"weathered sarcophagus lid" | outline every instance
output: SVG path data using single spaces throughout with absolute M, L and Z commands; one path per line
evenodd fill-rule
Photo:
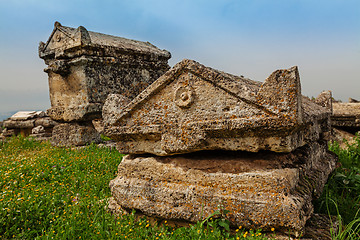
M 171 56 L 168 51 L 160 49 L 149 43 L 88 31 L 82 26 L 77 28 L 65 27 L 56 21 L 54 29 L 46 43 L 41 42 L 39 46 L 39 55 L 48 66 L 44 71 L 48 73 L 51 107 L 48 111 L 48 115 L 53 119 L 61 122 L 88 121 L 101 117 L 101 111 L 108 94 L 121 94 L 131 100 L 169 69 L 168 60 Z
M 120 152 L 133 154 L 150 153 L 162 156 L 204 150 L 220 149 L 225 150 L 242 150 L 255 152 L 261 150 L 269 150 L 277 152 L 289 152 L 311 141 L 320 139 L 323 132 L 328 131 L 330 112 L 301 95 L 300 79 L 297 67 L 273 72 L 263 83 L 221 72 L 202 65 L 192 60 L 183 60 L 162 76 L 140 94 L 125 107 L 119 106 L 115 114 L 115 120 L 106 126 L 106 134 L 118 142 L 117 147 Z M 107 101 L 104 106 L 111 106 Z M 104 107 L 104 113 L 108 112 Z
M 89 31 L 83 26 L 76 28 L 62 26 L 59 22 L 55 22 L 54 29 L 46 43 L 40 43 L 39 50 L 39 54 L 40 58 L 72 58 L 83 55 L 83 54 L 97 56 L 106 56 L 123 55 L 124 53 L 133 54 L 140 54 L 147 55 L 154 58 L 164 58 L 168 59 L 172 56 L 168 51 L 160 49 L 148 42 L 144 42 L 95 32 Z

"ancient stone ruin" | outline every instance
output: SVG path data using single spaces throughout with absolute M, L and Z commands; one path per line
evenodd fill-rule
M 52 130 L 58 123 L 54 121 L 42 111 L 20 111 L 11 116 L 8 120 L 3 121 L 2 126 L 4 129 L 1 134 L 3 138 L 10 137 L 13 135 L 18 135 L 20 134 L 25 137 L 30 136 L 34 137 L 39 140 L 49 140 L 52 134 Z
M 162 76 L 130 102 L 123 95 L 110 95 L 104 106 L 105 133 L 117 142 L 117 149 L 126 154 L 118 168 L 118 176 L 109 183 L 113 197 L 110 201 L 110 207 L 114 212 L 135 210 L 149 216 L 181 222 L 195 222 L 203 219 L 218 210 L 228 210 L 227 218 L 235 226 L 242 226 L 248 228 L 261 228 L 266 231 L 272 228 L 297 236 L 304 231 L 306 221 L 310 218 L 313 212 L 312 200 L 320 195 L 328 176 L 335 166 L 336 157 L 328 151 L 326 137 L 330 128 L 330 110 L 320 106 L 301 94 L 300 78 L 297 67 L 273 72 L 263 83 L 215 70 L 190 60 L 183 60 Z
M 92 124 L 92 120 L 101 118 L 102 107 L 108 95 L 114 93 L 119 94 L 131 100 L 170 68 L 167 62 L 171 56 L 168 51 L 159 49 L 148 42 L 137 41 L 88 31 L 82 26 L 76 28 L 66 27 L 57 22 L 47 42 L 39 44 L 39 55 L 48 66 L 44 71 L 48 73 L 51 107 L 48 111 L 48 115 L 55 121 L 64 122 L 55 127 L 52 142 L 56 145 L 79 145 L 100 139 L 99 135 Z
M 348 103 L 336 102 L 333 103 L 333 114 L 331 118 L 332 124 L 332 126 L 341 130 L 344 130 L 353 134 L 359 131 L 360 131 L 360 102 L 350 98 Z

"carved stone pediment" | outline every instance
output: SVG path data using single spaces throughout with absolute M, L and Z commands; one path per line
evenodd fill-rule
M 206 67 L 192 60 L 183 60 L 162 76 L 140 94 L 128 105 L 118 107 L 116 121 L 106 127 L 106 133 L 113 139 L 117 141 L 118 150 L 124 153 L 152 153 L 160 156 L 204 150 L 220 149 L 227 150 L 241 150 L 250 151 L 269 150 L 279 152 L 289 152 L 311 141 L 319 139 L 322 132 L 327 130 L 329 114 L 326 110 L 301 95 L 300 79 L 297 67 L 274 71 L 263 83 L 232 75 Z

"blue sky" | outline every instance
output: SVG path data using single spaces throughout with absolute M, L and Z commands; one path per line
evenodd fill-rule
M 0 113 L 15 110 L 29 110 L 46 109 L 50 107 L 48 92 L 47 76 L 43 71 L 45 65 L 37 54 L 38 42 L 47 40 L 52 30 L 55 21 L 59 21 L 62 25 L 74 27 L 85 26 L 88 30 L 150 42 L 162 49 L 166 49 L 173 54 L 169 62 L 171 66 L 185 58 L 193 59 L 207 66 L 237 75 L 242 75 L 261 82 L 276 69 L 287 68 L 297 64 L 299 68 L 303 95 L 316 96 L 323 90 L 332 90 L 334 97 L 345 101 L 350 97 L 360 99 L 360 0 L 319 0 L 315 1 L 305 0 L 182 0 L 117 0 L 88 1 L 82 0 L 64 0 L 60 1 L 46 0 L 0 0 Z

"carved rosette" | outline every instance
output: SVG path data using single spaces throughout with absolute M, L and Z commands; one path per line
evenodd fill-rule
M 193 88 L 190 86 L 179 86 L 176 90 L 174 100 L 176 105 L 181 108 L 187 108 L 191 106 L 191 105 L 194 101 L 195 96 L 195 92 Z

